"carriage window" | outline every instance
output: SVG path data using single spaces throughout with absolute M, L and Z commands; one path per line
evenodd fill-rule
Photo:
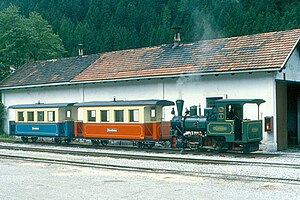
M 123 122 L 124 120 L 124 111 L 122 110 L 116 110 L 114 111 L 115 113 L 115 122 Z
M 138 122 L 139 120 L 139 110 L 129 110 L 129 121 L 132 122 Z
M 155 108 L 152 108 L 150 112 L 151 120 L 151 121 L 155 121 L 156 119 L 156 112 Z
M 66 118 L 71 118 L 71 112 L 72 111 L 68 110 L 66 112 Z
M 24 121 L 24 112 L 18 112 L 18 121 Z
M 44 121 L 44 112 L 43 111 L 39 111 L 38 113 L 37 111 L 38 117 L 38 121 Z
M 109 116 L 109 111 L 107 110 L 101 110 L 100 112 L 101 118 L 101 122 L 109 122 L 110 114 Z
M 48 111 L 48 121 L 50 122 L 54 122 L 55 120 L 55 111 Z
M 91 122 L 95 122 L 96 120 L 96 110 L 89 110 L 87 111 L 88 115 L 88 121 Z
M 27 121 L 34 121 L 34 112 L 27 112 Z

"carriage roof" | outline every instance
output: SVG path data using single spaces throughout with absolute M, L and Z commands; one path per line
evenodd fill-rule
M 47 104 L 41 103 L 38 103 L 34 104 L 25 104 L 13 105 L 9 106 L 9 108 L 16 109 L 21 109 L 38 108 L 61 108 L 65 107 L 72 106 L 75 104 L 73 103 L 55 103 Z
M 174 105 L 174 102 L 166 100 L 119 100 L 117 101 L 96 101 L 79 103 L 75 103 L 74 106 L 79 107 L 85 107 L 102 106 L 159 106 L 169 106 Z

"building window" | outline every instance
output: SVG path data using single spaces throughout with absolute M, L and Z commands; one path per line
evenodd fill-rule
M 27 121 L 34 121 L 34 112 L 27 112 Z
M 156 109 L 155 108 L 151 108 L 150 113 L 151 121 L 155 121 L 156 119 Z
M 109 122 L 110 115 L 109 114 L 109 110 L 101 110 L 100 113 L 101 122 Z
M 116 110 L 114 111 L 115 115 L 115 122 L 123 122 L 124 120 L 124 111 L 122 110 Z
M 55 120 L 55 111 L 48 111 L 48 121 L 50 122 L 54 122 Z
M 139 110 L 135 109 L 137 110 L 129 110 L 129 121 L 132 122 L 138 122 L 139 120 Z
M 96 110 L 89 110 L 87 111 L 88 117 L 88 121 L 91 122 L 96 122 Z
M 44 121 L 44 112 L 43 111 L 39 111 L 37 112 L 38 116 L 38 121 Z
M 24 121 L 24 112 L 18 112 L 18 121 Z
M 216 107 L 215 101 L 216 103 L 216 101 L 224 98 L 221 97 L 207 97 L 206 100 L 206 106 L 207 108 L 211 108 Z

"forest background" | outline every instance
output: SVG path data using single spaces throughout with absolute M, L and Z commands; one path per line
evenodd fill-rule
M 78 44 L 84 44 L 84 54 L 91 54 L 117 50 L 135 48 L 158 45 L 172 42 L 174 33 L 173 27 L 182 27 L 181 33 L 183 42 L 191 42 L 199 40 L 252 34 L 257 33 L 291 29 L 300 27 L 300 0 L 294 0 L 38 0 L 0 0 L 0 80 L 4 78 L 13 70 L 32 60 L 46 59 L 63 57 L 76 56 Z

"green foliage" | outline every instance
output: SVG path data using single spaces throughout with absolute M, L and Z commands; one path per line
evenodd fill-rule
M 35 12 L 31 12 L 28 17 L 26 17 L 20 14 L 20 10 L 15 6 L 10 6 L 0 12 L 0 66 L 1 72 L 0 80 L 4 78 L 9 72 L 10 67 L 17 68 L 21 66 L 25 63 L 31 60 L 36 60 L 54 58 L 61 57 L 65 51 L 61 40 L 58 35 L 55 35 L 47 21 L 42 18 L 39 14 Z
M 9 31 L 16 39 L 12 45 L 5 46 L 6 53 L 19 57 L 23 50 L 35 48 L 33 52 L 24 58 L 10 60 L 19 66 L 23 59 L 44 59 L 53 56 L 61 55 L 60 46 L 47 52 L 48 46 L 41 43 L 36 33 L 24 33 L 24 30 L 32 31 L 32 25 L 26 23 L 20 24 L 23 20 L 34 21 L 47 28 L 48 23 L 42 20 L 41 16 L 49 22 L 55 32 L 60 36 L 67 51 L 67 56 L 77 56 L 77 45 L 83 42 L 85 54 L 89 54 L 108 51 L 157 45 L 164 43 L 171 43 L 173 38 L 172 27 L 182 27 L 182 39 L 186 42 L 222 37 L 226 37 L 289 29 L 300 27 L 300 4 L 298 0 L 257 0 L 253 1 L 247 0 L 100 0 L 43 0 L 39 1 L 31 0 L 1 0 L 0 8 L 7 8 L 11 4 L 20 7 L 20 11 L 10 8 L 10 13 L 5 22 L 0 28 L 14 24 L 19 25 Z M 53 40 L 50 29 L 42 29 L 49 33 L 48 41 Z M 42 55 L 37 55 L 40 47 L 44 50 Z M 29 37 L 31 42 L 23 44 Z M 20 12 L 29 18 L 21 16 Z M 1 15 L 8 12 L 4 10 Z M 6 56 L 6 60 L 12 56 Z M 57 38 L 56 44 L 60 43 Z M 38 12 L 33 14 L 30 12 Z

